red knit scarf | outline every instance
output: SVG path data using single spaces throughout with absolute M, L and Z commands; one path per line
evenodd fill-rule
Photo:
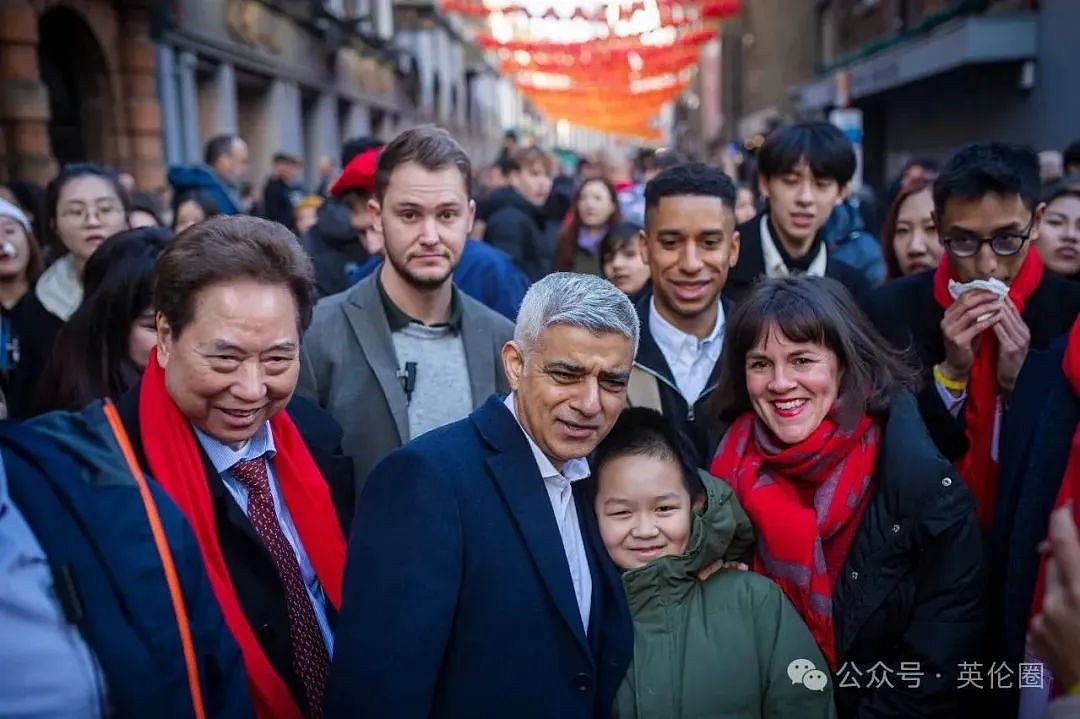
M 864 415 L 852 431 L 844 431 L 829 417 L 806 439 L 794 446 L 781 446 L 751 411 L 741 416 L 728 431 L 711 466 L 711 473 L 731 486 L 759 534 L 754 569 L 777 582 L 806 623 L 833 670 L 837 664 L 831 590 L 843 566 L 868 499 L 880 437 L 879 425 Z
M 178 505 L 194 531 L 213 590 L 228 626 L 241 650 L 256 713 L 261 719 L 300 719 L 301 713 L 290 692 L 265 655 L 243 612 L 218 540 L 211 497 L 199 448 L 190 424 L 174 403 L 166 388 L 164 371 L 158 364 L 156 349 L 151 354 L 142 379 L 139 401 L 139 429 L 151 475 Z M 283 410 L 269 420 L 276 449 L 273 465 L 283 500 L 326 595 L 334 607 L 339 607 L 345 556 L 345 543 L 330 497 L 329 490 L 296 427 Z
M 1074 522 L 1080 527 L 1080 424 L 1074 433 L 1064 475 L 1055 504 L 1055 510 L 1071 502 Z M 1063 362 L 1063 371 L 1075 394 L 1080 398 L 1080 318 L 1078 318 L 1071 329 Z M 1046 556 L 1041 559 L 1040 568 L 1033 601 L 1032 616 L 1041 611 L 1045 588 Z
M 998 340 L 991 329 L 980 334 L 973 364 L 970 371 L 964 408 L 965 434 L 968 441 L 968 451 L 955 462 L 961 476 L 977 500 L 977 514 L 981 525 L 988 529 L 992 521 L 996 496 L 998 465 L 991 455 L 998 394 L 997 368 Z M 1009 296 L 1019 312 L 1023 312 L 1027 300 L 1039 285 L 1043 274 L 1043 264 L 1038 253 L 1030 248 L 1020 268 L 1009 288 Z M 954 302 L 948 290 L 948 282 L 957 278 L 946 253 L 941 259 L 934 275 L 934 299 L 944 310 Z

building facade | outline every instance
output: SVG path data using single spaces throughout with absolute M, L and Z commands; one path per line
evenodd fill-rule
M 817 23 L 819 50 L 816 78 L 795 88 L 799 112 L 806 117 L 822 116 L 834 107 L 853 107 L 862 111 L 866 179 L 880 188 L 910 159 L 925 156 L 941 160 L 962 143 L 993 139 L 1028 144 L 1037 150 L 1060 149 L 1080 136 L 1075 119 L 1080 111 L 1080 93 L 1076 93 L 1075 69 L 1080 63 L 1080 47 L 1075 40 L 1075 31 L 1080 25 L 1080 3 L 1070 0 L 833 0 L 819 5 Z
M 367 134 L 387 141 L 402 128 L 429 121 L 446 127 L 471 152 L 483 157 L 497 147 L 503 126 L 514 126 L 516 95 L 471 47 L 468 39 L 430 4 L 394 3 L 389 0 L 326 0 L 321 4 L 279 0 L 174 0 L 171 13 L 165 18 L 157 47 L 157 73 L 163 119 L 165 157 L 169 164 L 200 162 L 205 141 L 220 133 L 238 134 L 248 142 L 251 162 L 250 178 L 266 178 L 274 152 L 286 152 L 303 158 L 306 181 L 314 185 L 319 164 L 326 159 L 336 168 L 344 139 Z
M 87 161 L 106 163 L 133 174 L 140 186 L 157 187 L 164 182 L 161 122 L 155 83 L 155 51 L 150 30 L 152 5 L 151 0 L 2 0 L 0 10 L 0 181 L 26 180 L 44 184 L 55 174 L 58 162 Z
M 694 87 L 678 103 L 675 133 L 680 149 L 714 162 L 720 162 L 725 144 L 766 134 L 780 123 L 792 119 L 797 109 L 791 86 L 811 80 L 818 51 L 815 29 L 815 3 L 808 0 L 752 0 L 741 3 L 739 13 L 721 22 L 717 39 L 703 48 Z

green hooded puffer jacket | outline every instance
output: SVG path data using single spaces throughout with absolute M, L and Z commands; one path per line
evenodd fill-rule
M 780 588 L 766 577 L 750 572 L 725 569 L 701 583 L 696 574 L 717 560 L 744 560 L 754 542 L 750 522 L 728 485 L 700 471 L 705 490 L 705 505 L 694 511 L 691 535 L 685 555 L 663 557 L 623 574 L 634 628 L 634 658 L 616 697 L 615 714 L 620 719 L 690 719 L 784 717 L 803 719 L 834 718 L 833 680 L 816 642 Z

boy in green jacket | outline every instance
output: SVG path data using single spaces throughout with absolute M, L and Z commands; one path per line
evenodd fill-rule
M 705 473 L 688 468 L 680 458 L 675 437 L 660 414 L 644 407 L 625 410 L 605 440 L 597 448 L 594 460 L 595 509 L 602 538 L 613 561 L 621 570 L 634 625 L 634 657 L 616 700 L 615 715 L 621 719 L 712 717 L 815 719 L 834 717 L 832 677 L 815 641 L 778 586 L 765 577 L 746 571 L 717 571 L 702 582 L 698 575 L 720 561 L 742 559 L 750 555 L 754 540 L 750 522 L 727 485 Z

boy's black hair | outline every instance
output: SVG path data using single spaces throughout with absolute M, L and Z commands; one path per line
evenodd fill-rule
M 347 139 L 342 147 L 341 160 L 341 167 L 343 168 L 348 165 L 350 161 L 360 154 L 364 153 L 371 149 L 382 147 L 384 143 L 373 137 L 367 136 L 361 136 Z
M 631 221 L 623 221 L 615 226 L 610 228 L 601 241 L 597 252 L 602 264 L 626 245 L 632 243 L 636 245 L 641 228 L 638 224 Z
M 683 163 L 663 170 L 647 183 L 645 190 L 645 210 L 657 208 L 662 198 L 677 196 L 708 196 L 720 198 L 727 209 L 734 211 L 736 189 L 731 178 L 718 169 L 701 163 Z
M 851 181 L 856 168 L 856 156 L 852 144 L 840 129 L 827 122 L 806 122 L 779 128 L 769 135 L 758 154 L 758 173 L 766 179 L 792 172 L 801 161 L 805 161 L 816 178 L 835 180 L 841 187 Z
M 1068 177 L 1043 185 L 1041 197 L 1042 202 L 1049 204 L 1062 197 L 1072 197 L 1080 199 L 1080 177 Z
M 609 433 L 597 447 L 593 456 L 593 475 L 598 478 L 604 465 L 609 461 L 622 456 L 644 456 L 677 463 L 680 467 L 684 485 L 693 501 L 703 489 L 696 471 L 684 458 L 684 454 L 679 451 L 680 441 L 663 416 L 655 410 L 644 407 L 629 407 L 622 412 Z
M 1063 152 L 1063 166 L 1067 173 L 1071 165 L 1080 166 L 1080 140 L 1076 140 L 1068 145 Z
M 1039 202 L 1041 193 L 1039 160 L 1034 151 L 1028 147 L 998 142 L 982 142 L 964 145 L 952 155 L 943 167 L 933 186 L 933 200 L 936 213 L 940 218 L 949 199 L 977 200 L 991 193 L 1002 195 L 1019 195 L 1027 209 L 1033 211 Z

